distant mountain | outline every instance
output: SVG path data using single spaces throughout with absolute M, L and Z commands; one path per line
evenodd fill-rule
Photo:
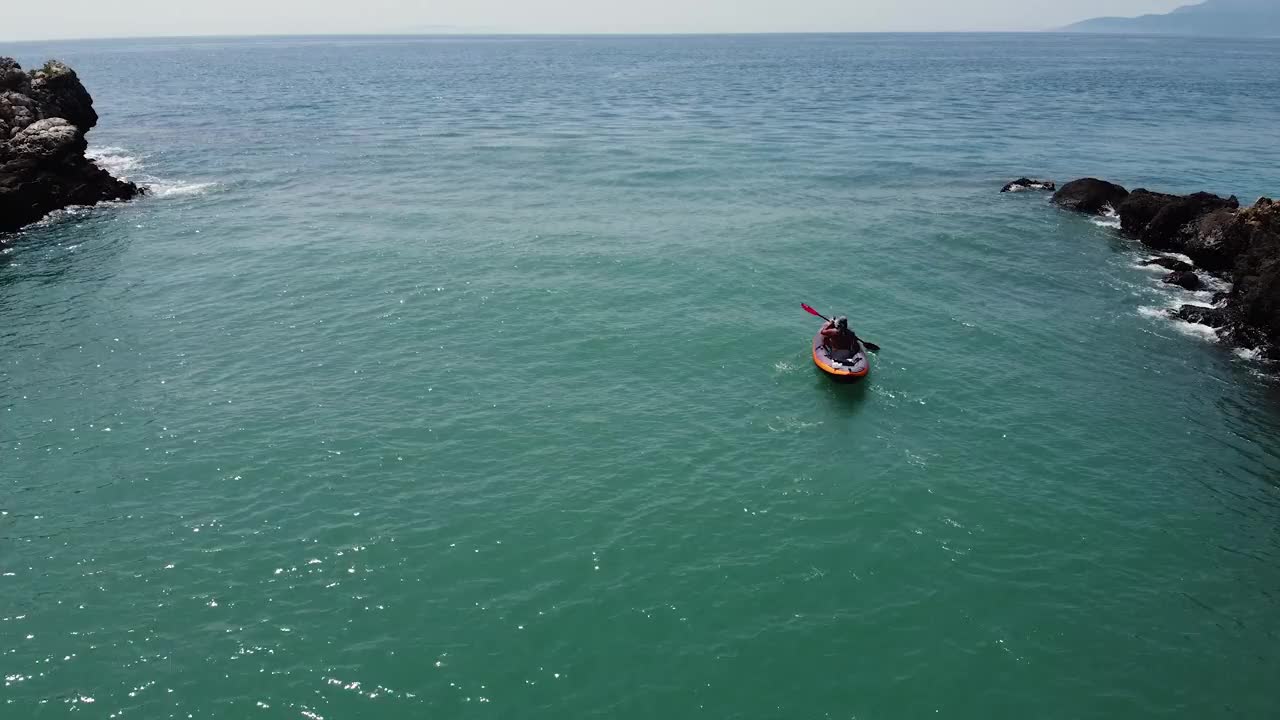
M 1063 28 L 1066 32 L 1095 33 L 1164 34 L 1240 37 L 1280 37 L 1280 0 L 1208 0 L 1200 4 L 1185 6 L 1163 15 L 1152 14 L 1134 18 L 1110 17 L 1091 19 Z

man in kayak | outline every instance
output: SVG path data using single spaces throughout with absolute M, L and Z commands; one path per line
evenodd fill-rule
M 847 317 L 839 316 L 825 323 L 821 330 L 821 334 L 824 339 L 824 345 L 829 349 L 835 351 L 843 350 L 852 353 L 860 352 L 859 344 L 860 340 L 854 331 L 849 327 Z

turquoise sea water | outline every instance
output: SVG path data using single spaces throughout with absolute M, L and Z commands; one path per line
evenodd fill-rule
M 1280 703 L 1280 396 L 1268 369 L 1159 316 L 1160 308 L 1201 298 L 1163 287 L 1112 229 L 1050 208 L 1043 194 L 999 195 L 1010 178 L 1097 175 L 1133 186 L 1254 196 L 1280 192 L 1274 129 L 1280 122 L 1280 43 L 1040 36 L 819 36 L 714 38 L 270 39 L 0 45 L 28 66 L 54 55 L 74 65 L 94 95 L 103 123 L 90 137 L 101 163 L 153 187 L 152 197 L 126 206 L 65 213 L 10 240 L 0 279 L 0 718 L 271 718 L 1187 718 L 1274 718 Z M 867 385 L 841 389 L 817 377 L 807 355 L 815 324 L 798 303 L 849 314 L 862 335 L 884 346 Z

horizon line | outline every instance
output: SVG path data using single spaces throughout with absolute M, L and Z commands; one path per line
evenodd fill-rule
M 1070 31 L 1060 27 L 1045 29 L 1002 30 L 911 30 L 761 31 L 677 31 L 655 32 L 612 31 L 570 32 L 533 31 L 525 32 L 469 30 L 447 31 L 399 32 L 371 31 L 367 32 L 269 33 L 238 33 L 84 36 L 54 37 L 18 40 L 0 38 L 0 43 L 13 44 L 60 42 L 147 40 L 269 39 L 305 38 L 451 38 L 456 37 L 495 38 L 563 38 L 626 37 L 640 38 L 669 37 L 803 36 L 902 35 L 987 35 L 1054 34 L 1078 36 L 1084 35 L 1171 36 L 1158 33 L 1118 33 Z

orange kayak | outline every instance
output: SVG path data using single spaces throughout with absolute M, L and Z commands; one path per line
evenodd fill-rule
M 865 347 L 860 342 L 856 353 L 845 350 L 831 350 L 826 347 L 823 336 L 819 333 L 813 340 L 813 360 L 818 369 L 834 380 L 844 382 L 856 382 L 861 380 L 869 374 L 870 366 Z

